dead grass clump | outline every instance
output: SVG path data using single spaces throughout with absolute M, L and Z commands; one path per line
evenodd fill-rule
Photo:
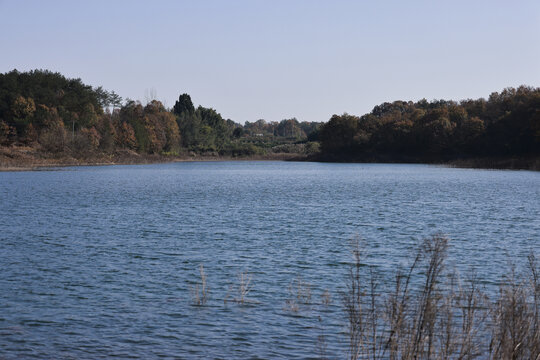
M 288 288 L 289 296 L 285 301 L 285 309 L 294 312 L 298 312 L 300 308 L 300 305 L 311 305 L 311 284 L 307 282 L 303 281 L 301 277 L 299 277 L 292 281 Z
M 192 303 L 198 306 L 205 305 L 208 299 L 209 293 L 207 283 L 207 277 L 204 270 L 202 263 L 199 268 L 200 277 L 201 279 L 200 283 L 197 283 L 194 288 L 192 287 L 190 288 Z
M 238 283 L 237 287 L 230 285 L 227 293 L 224 299 L 225 305 L 228 301 L 229 297 L 232 293 L 236 293 L 237 296 L 231 300 L 239 304 L 252 303 L 256 303 L 256 301 L 251 300 L 247 298 L 247 297 L 250 292 L 252 288 L 252 275 L 246 271 L 242 271 L 238 276 Z

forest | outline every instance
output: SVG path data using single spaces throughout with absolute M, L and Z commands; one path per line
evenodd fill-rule
M 463 159 L 475 157 L 537 157 L 540 153 L 540 88 L 521 86 L 517 88 L 506 88 L 501 93 L 493 92 L 487 100 L 482 98 L 474 100 L 470 99 L 460 101 L 434 100 L 429 102 L 425 99 L 415 102 L 396 101 L 375 106 L 371 112 L 360 117 L 347 114 L 335 115 L 318 130 L 318 137 L 321 147 L 320 158 L 329 161 L 378 161 L 385 160 L 399 162 L 443 162 L 455 159 Z
M 487 99 L 470 99 L 459 101 L 440 100 L 400 101 L 388 102 L 375 106 L 370 113 L 360 116 L 347 114 L 333 115 L 328 122 L 299 122 L 295 117 L 277 122 L 268 122 L 262 119 L 242 125 L 230 119 L 225 119 L 214 109 L 201 106 L 195 107 L 189 95 L 182 93 L 172 108 L 168 109 L 160 101 L 153 99 L 144 104 L 138 101 L 124 99 L 113 91 L 84 84 L 81 79 L 69 79 L 59 73 L 43 70 L 24 72 L 14 70 L 0 75 L 0 146 L 6 147 L 19 146 L 32 148 L 47 154 L 67 154 L 75 158 L 87 158 L 95 154 L 111 154 L 126 150 L 142 154 L 156 154 L 162 156 L 210 155 L 220 157 L 245 157 L 274 154 L 296 154 L 298 159 L 321 161 L 386 162 L 428 162 L 442 163 L 458 159 L 481 158 L 538 158 L 540 151 L 540 88 L 522 86 L 491 93 Z
M 172 109 L 168 109 L 158 100 L 152 99 L 144 105 L 138 101 L 124 99 L 114 92 L 84 84 L 81 79 L 69 79 L 58 73 L 42 70 L 23 72 L 15 70 L 0 75 L 0 146 L 30 146 L 46 153 L 61 154 L 66 153 L 75 157 L 87 157 L 93 154 L 106 154 L 121 150 L 130 150 L 138 153 L 177 156 L 188 153 L 207 154 L 218 156 L 240 156 L 263 155 L 269 153 L 300 153 L 318 147 L 306 145 L 309 135 L 317 129 L 320 123 L 300 122 L 295 118 L 285 119 L 280 122 L 268 122 L 261 120 L 243 125 L 222 117 L 215 109 L 199 106 L 195 108 L 189 94 L 181 94 Z

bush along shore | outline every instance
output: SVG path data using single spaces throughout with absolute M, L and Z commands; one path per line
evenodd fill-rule
M 149 99 L 145 104 L 121 97 L 113 91 L 84 84 L 81 79 L 69 79 L 58 73 L 42 70 L 23 72 L 14 70 L 0 75 L 0 168 L 30 168 L 34 166 L 116 163 L 141 163 L 195 159 L 266 159 L 344 162 L 431 163 L 468 167 L 529 169 L 538 171 L 540 159 L 540 88 L 522 86 L 492 93 L 487 99 L 468 99 L 457 102 L 444 100 L 396 101 L 375 106 L 370 113 L 360 116 L 345 114 L 332 116 L 328 122 L 301 122 L 294 118 L 268 122 L 263 119 L 242 124 L 222 117 L 215 109 L 194 105 L 189 94 L 181 94 L 172 108 L 167 108 L 157 99 Z

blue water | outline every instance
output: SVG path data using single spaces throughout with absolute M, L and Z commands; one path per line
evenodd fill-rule
M 351 239 L 360 238 L 369 262 L 384 276 L 401 264 L 407 264 L 419 239 L 441 231 L 451 239 L 448 264 L 461 272 L 474 268 L 489 289 L 508 268 L 508 262 L 523 263 L 530 250 L 540 253 L 540 172 L 457 169 L 422 165 L 334 164 L 275 162 L 206 162 L 151 165 L 63 168 L 46 171 L 0 173 L 0 358 L 42 358 L 90 359 L 109 358 L 308 358 L 317 356 L 317 337 L 325 334 L 328 357 L 343 358 L 346 350 L 345 321 L 340 295 L 351 260 Z M 311 287 L 311 300 L 294 311 L 286 306 L 291 282 L 299 278 Z M 210 295 L 205 306 L 193 306 L 193 289 L 200 280 L 199 267 L 203 263 Z M 240 272 L 251 274 L 251 289 L 244 304 L 237 303 Z M 332 302 L 324 305 L 322 295 L 328 289 Z

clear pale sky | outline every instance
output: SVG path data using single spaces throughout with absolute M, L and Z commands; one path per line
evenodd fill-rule
M 42 69 L 57 71 L 69 77 L 81 78 L 85 83 L 115 91 L 125 98 L 144 100 L 153 92 L 170 108 L 181 93 L 189 93 L 195 104 L 214 108 L 224 116 L 241 123 L 263 118 L 271 122 L 293 117 L 301 121 L 327 121 L 332 114 L 345 112 L 362 115 L 383 101 L 429 99 L 455 99 L 486 97 L 492 92 L 524 84 L 540 87 L 540 1 L 335 1 L 296 0 L 205 1 L 46 1 L 0 0 L 0 71 Z

